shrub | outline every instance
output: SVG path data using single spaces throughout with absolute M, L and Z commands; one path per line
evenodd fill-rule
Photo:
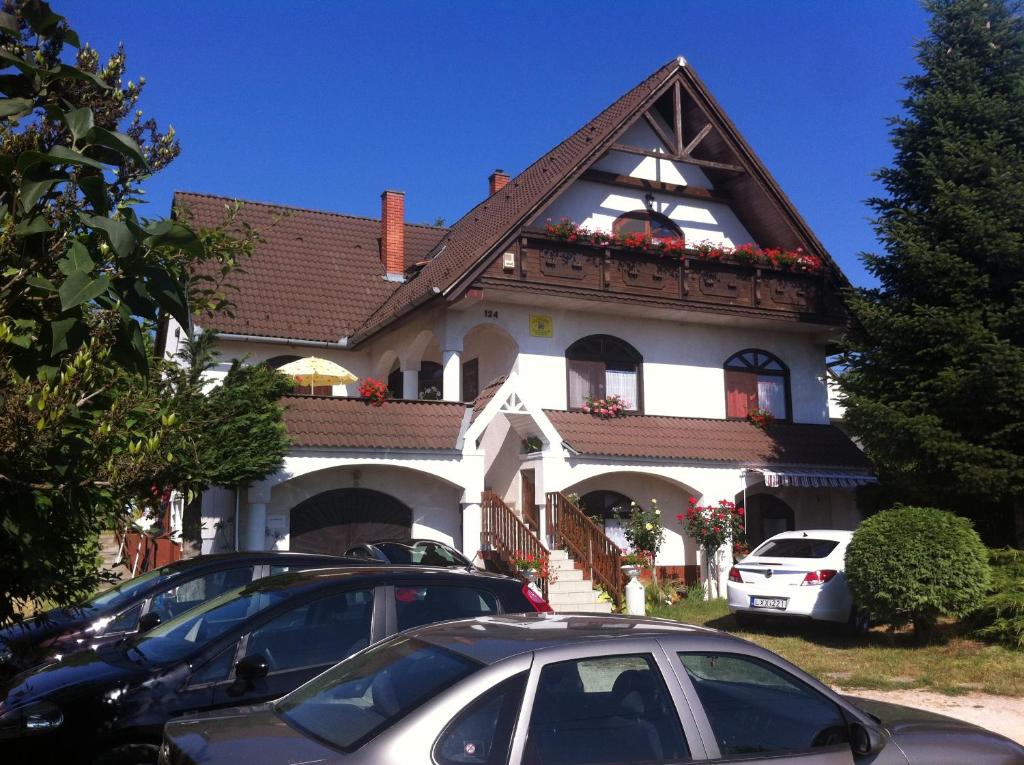
M 988 639 L 996 640 L 1016 649 L 1024 649 L 1024 551 L 1007 548 L 988 550 L 992 576 L 991 585 L 980 605 L 971 615 L 971 622 L 976 626 L 975 635 Z
M 871 612 L 873 619 L 897 627 L 912 622 L 918 640 L 928 640 L 939 615 L 962 616 L 970 612 L 985 595 L 990 579 L 987 552 L 969 520 L 938 509 L 898 505 L 865 520 L 855 532 L 846 553 L 846 572 L 855 603 Z

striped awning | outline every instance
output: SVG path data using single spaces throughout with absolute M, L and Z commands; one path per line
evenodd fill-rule
M 785 487 L 814 488 L 840 488 L 851 489 L 864 485 L 877 483 L 878 479 L 872 475 L 863 473 L 841 472 L 817 470 L 779 470 L 758 469 L 754 471 L 763 474 L 765 486 L 772 488 Z

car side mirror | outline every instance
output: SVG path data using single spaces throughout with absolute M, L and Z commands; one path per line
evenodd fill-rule
M 849 727 L 851 749 L 856 756 L 866 756 L 879 753 L 885 746 L 886 740 L 883 732 L 879 728 L 859 722 L 852 722 Z
M 144 632 L 148 631 L 161 624 L 161 617 L 159 613 L 154 611 L 150 611 L 141 617 L 138 624 L 138 632 Z
M 268 674 L 269 668 L 265 657 L 260 654 L 250 654 L 236 663 L 236 677 L 249 681 L 264 677 Z

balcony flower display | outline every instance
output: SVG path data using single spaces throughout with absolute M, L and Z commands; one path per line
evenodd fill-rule
M 756 408 L 748 412 L 747 416 L 747 420 L 757 427 L 763 430 L 776 419 L 774 415 L 768 410 L 760 408 Z
M 704 260 L 740 263 L 793 272 L 816 274 L 822 269 L 821 258 L 806 253 L 800 248 L 788 251 L 778 247 L 763 248 L 753 243 L 745 243 L 732 247 L 716 244 L 706 240 L 698 243 L 686 243 L 683 239 L 653 238 L 641 233 L 611 234 L 581 226 L 565 217 L 556 223 L 548 222 L 544 230 L 548 235 L 568 242 L 590 244 L 597 246 L 613 245 L 628 251 L 675 259 L 688 257 Z
M 365 378 L 363 382 L 358 386 L 358 392 L 370 405 L 378 407 L 383 406 L 389 396 L 389 394 L 386 383 L 372 378 Z
M 519 550 L 515 550 L 512 555 L 511 562 L 512 566 L 531 582 L 538 578 L 545 579 L 549 577 L 548 562 L 547 556 L 537 555 L 530 553 L 525 554 Z
M 584 404 L 581 411 L 600 417 L 608 419 L 620 416 L 624 413 L 629 404 L 617 395 L 611 395 L 604 399 L 596 399 L 592 396 L 588 395 L 584 399 Z

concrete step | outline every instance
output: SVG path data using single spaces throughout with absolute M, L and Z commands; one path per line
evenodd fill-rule
M 559 578 L 553 584 L 549 583 L 549 592 L 565 594 L 583 592 L 593 592 L 593 587 L 591 582 L 580 579 L 576 581 L 570 581 Z
M 577 582 L 585 580 L 583 571 L 574 568 L 558 569 L 549 566 L 549 570 L 552 574 L 556 574 L 556 578 L 558 582 Z
M 553 563 L 557 561 L 564 561 L 569 559 L 567 551 L 563 550 L 551 550 L 549 553 L 549 563 Z
M 560 608 L 564 610 L 568 606 L 585 605 L 597 602 L 597 594 L 592 590 L 588 592 L 577 592 L 561 593 L 549 590 L 549 602 L 551 606 L 557 610 Z
M 558 608 L 552 605 L 553 609 L 558 613 L 595 613 L 610 614 L 613 610 L 613 604 L 610 602 L 595 602 L 590 604 L 579 604 L 570 606 L 563 608 Z

